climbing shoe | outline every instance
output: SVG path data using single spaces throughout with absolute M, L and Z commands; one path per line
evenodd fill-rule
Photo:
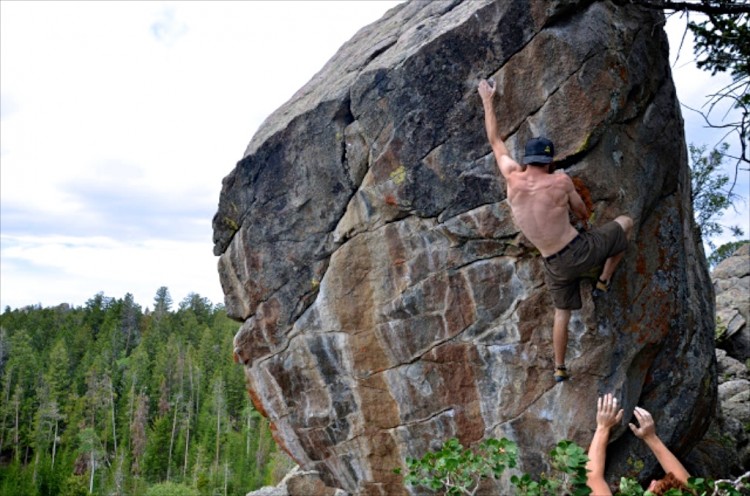
M 556 366 L 554 374 L 554 378 L 556 382 L 562 382 L 568 380 L 569 376 L 567 372 L 567 370 L 565 366 Z
M 595 289 L 600 292 L 602 293 L 606 293 L 609 291 L 611 284 L 611 280 L 603 281 L 601 279 L 597 279 L 596 287 Z

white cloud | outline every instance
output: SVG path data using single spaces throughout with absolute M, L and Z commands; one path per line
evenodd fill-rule
M 151 24 L 151 32 L 156 39 L 170 46 L 174 44 L 179 39 L 184 36 L 188 29 L 186 24 L 176 18 L 174 8 L 169 7 L 163 10 L 158 20 Z
M 175 302 L 194 291 L 216 303 L 223 301 L 212 246 L 211 220 L 218 204 L 222 178 L 232 170 L 261 121 L 311 78 L 347 39 L 398 2 L 136 2 L 41 1 L 35 2 L 2 2 L 0 54 L 2 180 L 0 184 L 1 247 L 0 307 L 66 302 L 79 306 L 99 291 L 116 298 L 130 291 L 140 305 L 150 306 L 157 287 L 168 286 Z
M 104 237 L 26 236 L 16 237 L 3 235 L 3 279 L 9 278 L 12 284 L 3 283 L 3 292 L 13 292 L 3 295 L 4 305 L 19 306 L 38 303 L 48 306 L 66 302 L 79 306 L 100 291 L 107 296 L 121 298 L 127 293 L 133 294 L 135 301 L 143 306 L 150 306 L 159 287 L 168 286 L 174 302 L 179 302 L 191 292 L 196 292 L 216 303 L 221 302 L 223 297 L 217 275 L 216 259 L 210 256 L 210 246 L 203 242 L 153 240 L 138 243 Z M 202 286 L 196 289 L 196 281 Z

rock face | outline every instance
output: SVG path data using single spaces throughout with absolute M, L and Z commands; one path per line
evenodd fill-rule
M 750 359 L 750 304 L 750 243 L 746 243 L 737 249 L 735 253 L 718 264 L 712 273 L 712 277 L 716 295 L 716 310 L 717 330 L 720 347 L 725 350 L 733 358 L 743 362 Z
M 740 459 L 740 465 L 750 469 L 750 447 L 744 434 L 745 426 L 750 426 L 750 327 L 748 323 L 750 319 L 750 243 L 746 243 L 736 250 L 734 254 L 723 261 L 715 268 L 712 274 L 716 296 L 717 334 L 718 346 L 717 352 L 719 385 L 718 390 L 722 413 L 729 423 L 737 424 L 741 429 L 734 429 L 729 432 L 737 441 L 737 452 Z
M 622 426 L 613 430 L 606 477 L 614 482 L 624 475 L 649 478 L 658 465 L 625 425 L 636 404 L 653 412 L 662 440 L 683 457 L 704 434 L 716 403 L 716 369 L 713 339 L 713 292 L 702 249 L 694 235 L 683 125 L 668 63 L 668 47 L 660 12 L 585 0 L 470 0 L 403 3 L 352 37 L 311 81 L 267 119 L 232 172 L 226 177 L 214 223 L 214 244 L 228 314 L 242 323 L 235 339 L 235 356 L 245 367 L 254 406 L 271 420 L 279 444 L 306 470 L 318 470 L 326 485 L 361 495 L 396 495 L 408 492 L 392 469 L 455 436 L 466 446 L 487 437 L 507 437 L 520 444 L 522 472 L 545 471 L 548 451 L 564 437 L 587 447 L 594 430 L 596 395 L 614 391 L 628 414 Z M 583 284 L 584 307 L 571 320 L 567 360 L 572 379 L 556 386 L 552 377 L 551 302 L 544 286 L 540 256 L 514 226 L 485 133 L 477 82 L 486 76 L 497 80 L 500 128 L 517 158 L 527 137 L 544 134 L 555 141 L 558 165 L 582 184 L 597 225 L 625 212 L 635 219 L 634 235 L 608 295 L 592 297 L 588 281 Z M 641 458 L 645 468 L 638 473 L 631 462 Z
M 750 314 L 750 243 L 743 245 L 714 269 L 712 277 L 716 294 L 717 338 L 718 391 L 719 401 L 707 434 L 690 454 L 688 465 L 705 467 L 715 478 L 737 477 L 750 469 L 750 441 L 746 432 L 750 422 L 750 362 L 749 357 L 750 329 L 747 324 Z

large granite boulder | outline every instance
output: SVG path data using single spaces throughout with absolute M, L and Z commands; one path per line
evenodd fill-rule
M 455 436 L 466 446 L 487 437 L 509 437 L 521 446 L 521 470 L 536 473 L 547 469 L 547 452 L 564 437 L 587 447 L 594 430 L 597 394 L 615 392 L 629 414 L 613 432 L 606 477 L 613 482 L 625 474 L 646 479 L 657 472 L 657 462 L 625 426 L 635 405 L 653 412 L 661 437 L 679 457 L 687 453 L 705 432 L 716 403 L 716 369 L 713 339 L 713 292 L 700 242 L 693 227 L 683 123 L 670 73 L 662 13 L 629 5 L 579 0 L 459 0 L 403 3 L 355 34 L 307 84 L 265 121 L 224 183 L 214 226 L 214 246 L 228 314 L 242 323 L 235 339 L 235 358 L 245 366 L 250 396 L 257 409 L 271 420 L 276 440 L 306 470 L 318 471 L 325 484 L 359 495 L 396 495 L 408 492 L 392 469 Z M 486 139 L 477 82 L 489 76 L 498 82 L 497 108 L 502 132 L 516 157 L 529 136 L 545 135 L 555 140 L 557 163 L 578 181 L 598 224 L 626 212 L 635 219 L 634 235 L 608 295 L 592 297 L 590 283 L 583 283 L 584 307 L 571 320 L 567 360 L 573 379 L 557 386 L 552 378 L 551 303 L 543 282 L 540 256 L 512 223 L 503 185 Z

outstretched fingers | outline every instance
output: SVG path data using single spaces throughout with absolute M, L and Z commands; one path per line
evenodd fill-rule
M 608 393 L 603 397 L 602 406 L 602 411 L 610 414 L 617 409 L 617 398 L 613 397 L 612 393 Z
M 609 428 L 621 421 L 623 415 L 623 411 L 620 407 L 619 409 L 617 400 L 610 392 L 601 397 L 598 398 L 597 407 L 597 426 Z

